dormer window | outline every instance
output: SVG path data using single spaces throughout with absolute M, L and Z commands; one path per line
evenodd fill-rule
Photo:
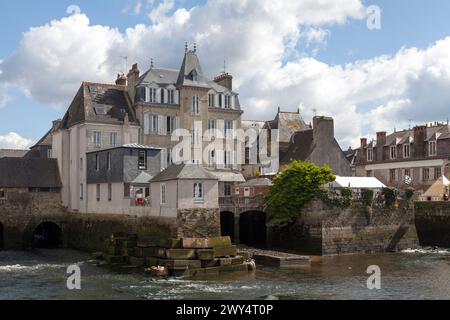
M 156 97 L 157 89 L 155 88 L 147 88 L 146 93 L 146 97 L 145 101 L 151 103 L 155 103 L 156 101 Z
M 196 70 L 192 70 L 191 74 L 190 72 L 190 77 L 189 77 L 192 81 L 197 82 L 198 80 L 198 76 Z
M 437 154 L 437 148 L 436 141 L 430 141 L 428 144 L 428 152 L 429 156 L 436 156 Z
M 372 160 L 373 162 L 373 148 L 369 148 L 368 150 L 367 148 L 367 161 L 371 162 Z
M 397 146 L 391 146 L 390 149 L 390 159 L 392 160 L 397 159 Z
M 174 93 L 176 92 L 172 89 L 168 89 L 170 90 L 167 90 L 168 96 L 168 104 L 175 104 Z
M 225 108 L 229 109 L 230 107 L 231 109 L 231 96 L 227 95 L 225 95 Z
M 210 108 L 214 108 L 215 106 L 215 95 L 213 94 L 209 94 L 208 97 L 208 105 Z
M 410 158 L 410 144 L 404 144 L 403 147 L 403 158 Z

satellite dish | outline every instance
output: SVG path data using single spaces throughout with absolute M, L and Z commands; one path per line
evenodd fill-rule
M 411 185 L 413 181 L 412 177 L 411 177 L 407 175 L 406 177 L 405 175 L 404 182 L 405 184 L 410 185 Z

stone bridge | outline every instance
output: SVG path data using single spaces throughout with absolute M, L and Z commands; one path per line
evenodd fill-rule
M 219 200 L 220 212 L 221 232 L 223 236 L 230 236 L 234 243 L 258 247 L 266 247 L 270 246 L 270 230 L 266 227 L 267 219 L 268 209 L 265 203 L 266 198 L 262 195 L 251 197 L 242 197 L 238 196 L 222 197 Z

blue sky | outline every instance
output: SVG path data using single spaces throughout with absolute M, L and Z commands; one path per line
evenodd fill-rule
M 425 51 L 437 41 L 444 39 L 450 35 L 450 20 L 447 15 L 450 10 L 450 1 L 446 0 L 423 1 L 419 0 L 376 0 L 363 2 L 364 5 L 378 5 L 382 10 L 382 30 L 367 30 L 365 19 L 349 18 L 344 25 L 327 21 L 312 26 L 327 30 L 328 36 L 325 42 L 308 45 L 302 40 L 297 41 L 293 54 L 285 55 L 282 61 L 283 65 L 292 62 L 299 62 L 297 54 L 304 58 L 312 58 L 314 63 L 324 63 L 330 71 L 337 65 L 345 69 L 346 64 L 354 64 L 359 60 L 376 61 L 377 57 L 384 55 L 394 56 L 402 47 L 413 48 Z M 0 49 L 0 60 L 4 60 L 5 64 L 12 63 L 10 58 L 19 47 L 25 33 L 32 27 L 38 27 L 70 15 L 66 13 L 67 7 L 75 3 L 89 19 L 91 24 L 118 28 L 120 35 L 128 28 L 134 28 L 138 23 L 147 26 L 158 24 L 148 18 L 148 14 L 157 9 L 162 1 L 143 1 L 138 15 L 133 11 L 139 0 L 82 1 L 53 0 L 33 1 L 15 0 L 0 3 L 0 38 L 2 42 Z M 12 132 L 35 142 L 49 129 L 52 120 L 62 117 L 67 106 L 68 97 L 62 105 L 51 105 L 39 97 L 39 92 L 33 91 L 27 93 L 20 84 L 14 83 L 5 87 L 3 93 L 10 97 L 9 102 L 0 108 L 0 138 Z M 401 90 L 404 94 L 384 96 L 372 96 L 368 98 L 349 98 L 344 102 L 351 106 L 356 105 L 355 118 L 359 123 L 353 141 L 346 130 L 337 129 L 343 140 L 349 144 L 359 138 L 357 135 L 368 133 L 378 128 L 361 120 L 365 113 L 383 114 L 383 109 L 400 108 L 401 101 L 411 100 L 406 93 L 412 85 Z M 253 88 L 254 84 L 241 82 L 240 92 L 246 114 L 251 118 L 260 116 L 271 117 L 277 105 L 281 104 L 288 109 L 296 109 L 300 100 L 315 103 L 315 98 L 297 97 L 294 103 L 279 101 L 274 97 L 259 98 L 259 89 Z M 207 1 L 177 1 L 165 14 L 168 18 L 175 19 L 173 13 L 181 8 L 189 9 L 195 6 L 204 7 Z M 336 111 L 318 98 L 317 105 L 323 106 L 322 111 L 334 116 Z M 259 103 L 267 107 L 266 113 L 258 114 L 251 109 Z M 419 111 L 413 120 L 417 122 L 430 120 L 421 117 Z M 204 57 L 210 54 L 208 47 L 203 47 L 200 52 Z M 176 40 L 182 45 L 183 34 L 178 30 Z M 236 72 L 244 79 L 247 73 L 240 69 Z M 298 27 L 300 31 L 310 27 L 310 23 Z M 73 83 L 93 79 L 75 78 Z M 183 37 L 187 40 L 192 40 L 192 34 L 187 34 Z M 58 83 L 52 83 L 52 89 L 58 91 Z M 373 63 L 369 63 L 360 69 L 367 70 Z M 311 107 L 307 106 L 305 116 L 309 115 Z M 413 65 L 409 67 L 421 75 L 422 71 L 417 71 Z M 325 90 L 327 88 L 313 88 L 312 91 Z M 361 96 L 368 89 L 360 88 Z M 235 64 L 237 69 L 237 61 L 231 61 L 231 65 Z M 175 59 L 171 67 L 177 64 Z M 309 95 L 306 90 L 302 95 Z M 427 97 L 421 97 L 420 102 Z M 42 47 L 38 50 L 47 50 Z M 189 23 L 195 24 L 196 20 Z M 237 46 L 242 44 L 231 44 Z

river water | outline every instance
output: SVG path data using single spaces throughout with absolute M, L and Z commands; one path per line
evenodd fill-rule
M 272 295 L 287 299 L 450 299 L 450 250 L 434 250 L 428 249 L 403 252 L 394 254 L 366 255 L 314 258 L 311 266 L 294 270 L 278 270 L 259 266 L 258 271 L 252 274 L 230 275 L 224 277 L 193 280 L 177 278 L 165 279 L 153 279 L 140 274 L 126 274 L 112 271 L 99 265 L 86 254 L 70 250 L 42 250 L 31 252 L 0 252 L 0 299 L 167 299 L 222 299 L 226 300 L 259 299 Z M 66 288 L 67 267 L 72 264 L 78 264 L 81 269 L 82 290 L 70 291 Z M 369 265 L 378 265 L 381 269 L 381 290 L 368 290 L 366 284 L 368 276 L 365 271 Z

